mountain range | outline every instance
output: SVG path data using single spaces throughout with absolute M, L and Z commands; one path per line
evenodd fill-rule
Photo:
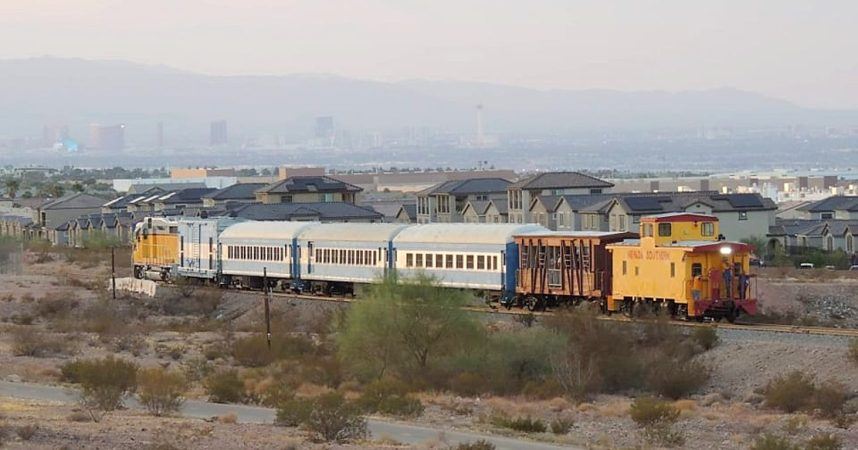
M 822 110 L 806 108 L 781 100 L 733 88 L 687 91 L 542 90 L 477 82 L 411 80 L 395 82 L 368 81 L 327 75 L 214 76 L 121 61 L 100 61 L 47 57 L 0 61 L 0 135 L 13 136 L 38 135 L 44 125 L 67 124 L 77 135 L 85 135 L 87 123 L 127 123 L 130 139 L 153 139 L 155 123 L 162 122 L 170 134 L 190 139 L 195 135 L 202 141 L 208 137 L 208 122 L 219 119 L 228 120 L 231 135 L 271 134 L 297 138 L 310 137 L 316 116 L 333 116 L 338 128 L 360 131 L 392 131 L 410 127 L 427 127 L 450 132 L 470 132 L 474 131 L 476 105 L 483 105 L 486 128 L 488 133 L 557 134 L 611 130 L 636 130 L 729 127 L 748 128 L 798 125 L 858 127 L 858 111 Z

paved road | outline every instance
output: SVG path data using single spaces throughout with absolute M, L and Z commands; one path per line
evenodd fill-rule
M 568 447 L 504 437 L 474 433 L 439 429 L 423 426 L 370 419 L 368 423 L 371 432 L 375 437 L 388 436 L 400 442 L 411 444 L 417 444 L 438 438 L 442 434 L 447 442 L 454 445 L 484 439 L 495 444 L 498 450 L 554 450 Z M 181 412 L 184 417 L 207 418 L 234 413 L 240 422 L 249 423 L 273 423 L 275 415 L 274 409 L 242 405 L 220 404 L 192 400 L 187 400 L 184 405 Z M 74 392 L 65 388 L 45 385 L 0 381 L 0 396 L 16 398 L 72 403 L 77 400 Z M 142 408 L 134 398 L 125 402 L 129 408 Z

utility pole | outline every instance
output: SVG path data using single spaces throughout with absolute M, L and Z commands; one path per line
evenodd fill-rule
M 116 282 L 115 259 L 115 247 L 111 245 L 111 271 L 112 277 L 111 275 L 112 281 L 112 297 L 115 301 L 116 297 Z
M 266 323 L 266 330 L 267 344 L 269 351 L 271 348 L 271 340 L 272 334 L 271 334 L 270 311 L 270 290 L 267 275 L 267 268 L 263 268 L 264 296 L 265 319 Z

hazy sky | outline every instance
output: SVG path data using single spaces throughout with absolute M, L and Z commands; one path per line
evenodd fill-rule
M 542 88 L 590 88 L 682 90 L 730 86 L 768 94 L 809 106 L 858 108 L 858 0 L 717 0 L 614 1 L 558 0 L 330 0 L 0 0 L 0 59 L 47 55 L 136 61 L 214 74 L 247 74 L 328 73 L 369 79 L 394 80 L 414 78 L 486 81 Z

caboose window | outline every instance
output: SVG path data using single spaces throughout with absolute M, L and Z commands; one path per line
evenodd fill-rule
M 659 223 L 658 226 L 658 233 L 660 237 L 667 237 L 671 236 L 672 232 L 672 230 L 671 223 Z
M 710 222 L 705 222 L 701 224 L 701 235 L 704 236 L 713 236 L 714 234 L 714 224 Z
M 671 262 L 670 265 L 670 275 L 672 278 L 675 277 L 675 263 Z
M 627 274 L 627 261 L 622 261 L 622 274 L 625 275 Z
M 691 273 L 692 277 L 698 277 L 702 276 L 703 271 L 702 268 L 702 264 L 700 263 L 693 263 L 691 267 Z

